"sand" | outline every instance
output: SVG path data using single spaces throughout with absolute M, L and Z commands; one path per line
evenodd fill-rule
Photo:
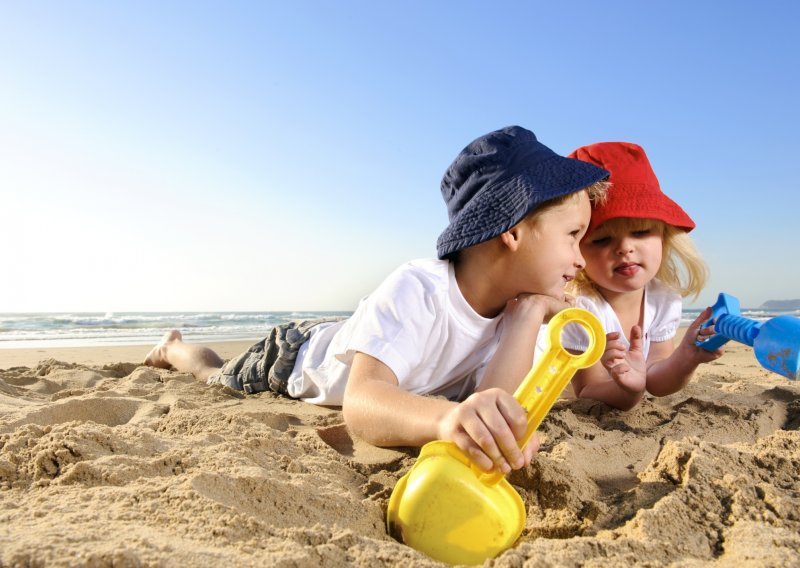
M 248 397 L 220 386 L 205 386 L 186 374 L 137 366 L 147 348 L 126 351 L 57 353 L 59 357 L 8 365 L 10 353 L 0 353 L 0 458 L 0 566 L 441 566 L 388 536 L 383 523 L 387 501 L 396 480 L 415 462 L 416 449 L 379 449 L 350 438 L 339 410 L 322 408 L 265 393 Z M 633 411 L 621 412 L 596 402 L 562 398 L 541 426 L 542 449 L 532 465 L 508 477 L 527 505 L 527 526 L 517 544 L 487 564 L 500 567 L 541 566 L 800 566 L 800 385 L 761 369 L 748 348 L 734 344 L 720 361 L 703 366 L 683 393 L 645 401 Z
M 0 370 L 18 366 L 33 367 L 41 361 L 48 359 L 87 365 L 105 365 L 122 361 L 127 362 L 138 362 L 143 360 L 153 345 L 138 345 L 78 347 L 38 348 L 0 349 Z M 244 352 L 259 339 L 254 338 L 250 340 L 203 343 L 216 351 L 222 357 L 227 359 Z

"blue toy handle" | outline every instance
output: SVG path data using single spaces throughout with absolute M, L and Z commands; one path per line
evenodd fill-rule
M 764 322 L 760 322 L 741 316 L 739 300 L 735 297 L 725 293 L 720 293 L 717 301 L 712 308 L 711 318 L 700 327 L 715 326 L 715 335 L 704 341 L 697 341 L 696 345 L 708 351 L 715 351 L 731 339 L 754 348 L 755 356 L 764 368 L 782 375 L 792 380 L 796 380 L 800 374 L 800 318 L 788 315 L 774 317 Z

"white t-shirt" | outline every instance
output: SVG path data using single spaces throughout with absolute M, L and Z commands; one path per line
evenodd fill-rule
M 361 300 L 354 314 L 345 321 L 318 325 L 313 329 L 309 340 L 300 348 L 294 369 L 288 380 L 288 392 L 293 397 L 321 405 L 341 405 L 347 380 L 355 352 L 362 352 L 380 360 L 393 371 L 401 388 L 411 393 L 443 395 L 453 400 L 462 400 L 472 393 L 482 378 L 486 364 L 496 350 L 501 330 L 502 314 L 492 319 L 484 318 L 474 311 L 462 295 L 456 282 L 452 264 L 448 260 L 414 260 L 396 269 L 373 293 Z
M 644 289 L 643 341 L 643 356 L 647 358 L 651 342 L 662 342 L 673 338 L 676 334 L 681 320 L 682 310 L 682 300 L 678 293 L 655 278 Z M 586 309 L 596 315 L 602 324 L 606 333 L 620 332 L 620 339 L 627 350 L 631 347 L 628 337 L 630 330 L 623 330 L 616 314 L 606 300 L 599 296 L 579 296 L 576 300 L 576 306 Z M 562 341 L 565 348 L 582 351 L 588 347 L 588 338 L 580 326 L 574 324 L 566 327 L 562 333 Z M 546 326 L 542 326 L 537 341 L 537 354 L 541 353 L 545 347 Z

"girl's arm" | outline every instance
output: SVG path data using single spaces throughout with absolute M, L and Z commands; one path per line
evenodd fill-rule
M 636 326 L 631 331 L 631 340 L 629 350 L 619 340 L 619 332 L 612 332 L 607 334 L 606 350 L 601 360 L 590 368 L 578 371 L 572 382 L 575 395 L 580 398 L 589 398 L 603 402 L 621 410 L 629 410 L 640 402 L 644 394 L 646 381 L 646 365 L 642 351 L 642 336 L 640 327 Z
M 697 367 L 702 363 L 717 359 L 723 354 L 723 348 L 711 353 L 694 345 L 698 337 L 707 338 L 714 333 L 713 326 L 703 328 L 699 327 L 710 317 L 711 310 L 707 307 L 688 328 L 676 350 L 672 340 L 651 343 L 646 363 L 641 352 L 641 329 L 636 325 L 631 331 L 631 347 L 627 352 L 622 345 L 615 342 L 618 334 L 609 333 L 606 352 L 600 363 L 578 373 L 573 381 L 576 396 L 599 400 L 619 409 L 630 410 L 641 400 L 645 390 L 655 396 L 665 396 L 679 391 L 687 385 Z
M 702 363 L 712 361 L 720 357 L 723 353 L 724 349 L 709 352 L 696 346 L 695 342 L 713 335 L 714 331 L 713 326 L 700 329 L 701 325 L 707 321 L 711 314 L 711 308 L 705 308 L 687 329 L 677 348 L 673 352 L 673 341 L 651 343 L 650 354 L 648 358 L 647 381 L 647 391 L 656 396 L 665 396 L 677 392 L 685 387 L 690 380 L 696 368 Z
M 579 398 L 588 398 L 600 401 L 620 410 L 629 410 L 636 406 L 642 399 L 645 390 L 634 392 L 623 390 L 618 383 L 612 379 L 608 372 L 600 362 L 589 368 L 578 371 L 572 382 L 575 395 Z

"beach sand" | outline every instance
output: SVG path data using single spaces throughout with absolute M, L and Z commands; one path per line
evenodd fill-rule
M 0 566 L 441 566 L 388 536 L 384 524 L 386 505 L 395 481 L 414 464 L 416 449 L 378 449 L 349 437 L 339 410 L 318 407 L 265 393 L 249 397 L 222 387 L 204 385 L 185 374 L 138 366 L 148 347 L 0 353 L 0 555 Z M 528 508 L 527 526 L 517 544 L 487 564 L 500 567 L 541 566 L 800 566 L 800 385 L 761 369 L 749 348 L 732 344 L 722 360 L 702 366 L 685 391 L 661 399 L 651 398 L 630 412 L 616 411 L 598 402 L 560 399 L 541 427 L 542 449 L 532 465 L 509 476 Z M 223 356 L 232 356 L 251 343 L 224 345 Z

